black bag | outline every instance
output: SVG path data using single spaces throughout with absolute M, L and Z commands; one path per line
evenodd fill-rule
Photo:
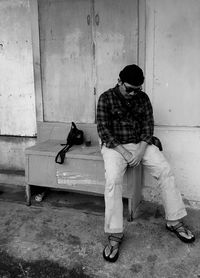
M 59 164 L 63 164 L 65 159 L 65 153 L 74 145 L 78 145 L 82 144 L 84 140 L 83 131 L 78 129 L 75 124 L 76 123 L 72 122 L 71 128 L 69 133 L 67 137 L 66 144 L 60 144 L 65 146 L 64 147 L 64 148 L 59 151 L 55 158 L 55 162 Z

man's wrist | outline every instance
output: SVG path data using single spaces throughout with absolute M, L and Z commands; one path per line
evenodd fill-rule
M 148 143 L 145 141 L 141 141 L 139 146 L 140 150 L 144 152 L 145 151 L 147 146 L 148 146 Z
M 123 156 L 125 160 L 129 161 L 130 159 L 130 157 L 131 153 L 125 148 L 121 145 L 119 145 L 114 148 L 117 152 L 118 152 Z

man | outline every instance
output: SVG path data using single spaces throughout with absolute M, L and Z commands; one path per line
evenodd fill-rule
M 174 182 L 174 177 L 169 165 L 164 156 L 157 146 L 154 145 L 155 137 L 153 137 L 154 123 L 152 106 L 148 97 L 141 89 L 144 81 L 143 71 L 138 66 L 133 64 L 125 67 L 119 74 L 118 84 L 114 88 L 110 89 L 102 94 L 99 99 L 97 109 L 97 127 L 99 136 L 101 140 L 101 150 L 104 161 L 106 182 L 105 189 L 105 233 L 109 233 L 108 244 L 104 249 L 103 254 L 104 259 L 110 262 L 115 262 L 119 255 L 119 245 L 123 238 L 123 213 L 122 192 L 123 176 L 128 165 L 129 166 L 135 167 L 141 164 L 148 169 L 152 176 L 157 179 L 160 189 L 165 211 L 166 223 L 166 228 L 177 235 L 183 241 L 189 243 L 194 241 L 195 237 L 189 229 L 185 227 L 181 219 L 187 215 L 183 201 L 180 193 Z

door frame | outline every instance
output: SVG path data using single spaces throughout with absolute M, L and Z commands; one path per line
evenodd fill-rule
M 29 0 L 30 10 L 31 29 L 32 43 L 33 61 L 34 81 L 35 95 L 36 105 L 35 103 L 36 111 L 36 121 L 44 121 L 43 97 L 42 90 L 41 66 L 40 51 L 40 44 L 39 29 L 39 25 L 38 4 L 38 0 L 31 0 L 30 2 Z

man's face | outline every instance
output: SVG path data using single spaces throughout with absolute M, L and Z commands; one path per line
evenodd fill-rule
M 125 89 L 126 93 L 130 94 L 131 93 L 135 91 L 141 90 L 141 86 L 134 86 L 126 82 L 124 82 L 123 85 Z

